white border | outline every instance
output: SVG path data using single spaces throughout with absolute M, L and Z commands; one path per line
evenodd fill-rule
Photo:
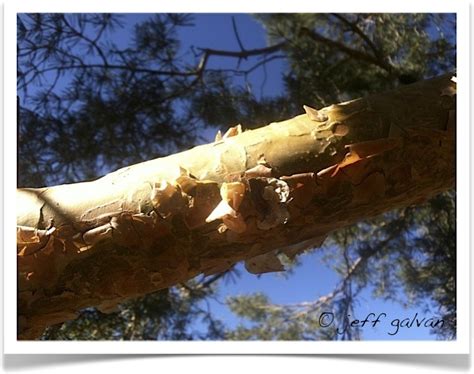
M 469 154 L 469 98 L 469 8 L 467 3 L 457 2 L 438 2 L 419 0 L 405 4 L 398 2 L 349 2 L 345 3 L 325 2 L 309 7 L 307 1 L 295 0 L 279 4 L 276 10 L 274 1 L 239 1 L 239 7 L 230 7 L 224 2 L 216 2 L 211 0 L 168 2 L 160 4 L 142 0 L 130 1 L 98 2 L 94 0 L 71 1 L 19 0 L 5 5 L 5 54 L 5 92 L 10 93 L 5 96 L 4 139 L 5 160 L 4 177 L 5 184 L 4 213 L 4 233 L 5 237 L 4 266 L 4 353 L 66 353 L 115 354 L 132 353 L 197 354 L 201 353 L 280 354 L 349 353 L 358 354 L 377 353 L 401 354 L 433 353 L 440 354 L 469 353 L 469 284 L 469 269 L 470 259 L 469 232 L 470 228 L 469 213 Z M 457 146 L 457 213 L 458 319 L 458 339 L 454 341 L 374 341 L 352 342 L 232 342 L 228 341 L 210 342 L 92 342 L 16 341 L 16 308 L 11 308 L 16 302 L 16 255 L 15 220 L 10 218 L 15 211 L 16 151 L 16 96 L 12 93 L 16 91 L 16 12 L 43 12 L 47 11 L 64 12 L 154 12 L 267 12 L 271 11 L 286 12 L 302 11 L 313 12 L 337 11 L 342 12 L 457 12 L 458 79 L 457 96 L 458 111 Z
M 112 2 L 93 0 L 85 0 L 73 2 L 60 0 L 44 0 L 40 2 L 36 0 L 12 0 L 15 12 L 122 12 L 126 13 L 171 12 L 204 13 L 260 13 L 277 12 L 281 13 L 290 12 L 357 12 L 361 13 L 368 12 L 458 12 L 464 9 L 464 13 L 468 13 L 468 2 L 460 0 L 452 3 L 440 2 L 434 2 L 430 0 L 402 0 L 384 3 L 377 0 L 359 0 L 355 2 L 350 0 L 317 2 L 317 4 L 312 4 L 306 0 L 293 0 L 289 2 L 277 2 L 273 0 L 240 0 L 236 2 L 231 2 L 208 0 L 188 0 L 170 1 L 159 3 L 146 0 L 136 0 L 132 3 L 128 0 L 116 0 Z

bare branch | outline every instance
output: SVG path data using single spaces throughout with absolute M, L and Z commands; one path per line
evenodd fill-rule
M 245 48 L 244 48 L 238 32 L 237 26 L 235 21 L 235 17 L 233 15 L 232 18 L 232 23 L 234 34 L 238 43 L 239 47 L 240 47 L 241 51 L 245 51 Z
M 336 13 L 332 13 L 333 16 L 340 20 L 351 28 L 356 34 L 360 36 L 363 40 L 373 52 L 375 57 L 381 61 L 386 63 L 381 52 L 380 51 L 365 33 L 358 27 L 356 23 L 351 22 L 343 16 L 340 14 Z
M 212 55 L 225 57 L 244 58 L 255 56 L 268 54 L 276 52 L 281 50 L 288 44 L 285 42 L 280 42 L 280 43 L 267 47 L 255 49 L 239 51 L 240 52 L 232 51 L 218 50 L 206 48 L 199 49 L 204 53 L 210 56 Z
M 359 51 L 351 48 L 340 42 L 330 39 L 311 30 L 305 27 L 300 30 L 302 34 L 307 36 L 314 40 L 314 41 L 319 42 L 333 48 L 337 49 L 351 57 L 369 63 L 369 64 L 378 66 L 389 73 L 389 74 L 393 74 L 393 66 L 385 62 L 379 60 L 375 57 L 364 52 Z
M 227 72 L 232 73 L 238 75 L 248 75 L 254 71 L 261 66 L 274 60 L 282 59 L 286 59 L 288 57 L 285 55 L 274 55 L 260 61 L 249 68 L 245 70 L 235 69 L 209 69 L 206 71 L 212 71 Z

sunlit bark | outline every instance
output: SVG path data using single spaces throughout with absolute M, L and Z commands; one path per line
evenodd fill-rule
M 239 261 L 245 260 L 247 269 L 254 273 L 283 270 L 276 254 L 284 254 L 291 257 L 306 249 L 320 245 L 328 232 L 395 208 L 418 203 L 455 185 L 455 84 L 451 74 L 391 91 L 317 110 L 306 108 L 307 113 L 251 131 L 240 131 L 240 127 L 231 128 L 220 140 L 188 151 L 124 168 L 94 181 L 36 189 L 17 189 L 18 306 L 19 339 L 36 338 L 46 326 L 74 318 L 81 308 L 95 306 L 104 311 L 111 310 L 119 302 L 183 282 L 201 273 L 212 274 L 225 271 Z

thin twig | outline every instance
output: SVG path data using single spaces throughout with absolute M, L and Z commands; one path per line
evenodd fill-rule
M 301 28 L 301 33 L 309 37 L 313 40 L 321 43 L 333 48 L 337 49 L 351 57 L 357 59 L 364 61 L 370 64 L 378 66 L 390 74 L 394 73 L 393 72 L 393 66 L 385 62 L 379 60 L 375 57 L 364 52 L 359 51 L 351 48 L 340 42 L 330 39 L 311 30 L 305 27 Z
M 244 52 L 245 50 L 245 48 L 244 48 L 238 32 L 237 26 L 235 21 L 235 17 L 233 15 L 232 17 L 232 23 L 234 34 L 235 36 L 241 51 Z
M 350 21 L 340 14 L 336 13 L 332 13 L 333 16 L 340 20 L 351 28 L 356 34 L 360 36 L 373 52 L 375 57 L 382 61 L 383 61 L 383 57 L 379 50 L 366 34 L 354 23 L 350 22 Z

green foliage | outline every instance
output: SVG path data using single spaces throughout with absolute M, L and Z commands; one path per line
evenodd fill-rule
M 452 16 L 440 14 L 364 14 L 352 15 L 304 14 L 266 14 L 256 16 L 265 24 L 271 44 L 287 40 L 286 50 L 291 69 L 284 77 L 289 95 L 297 106 L 308 104 L 318 107 L 388 89 L 455 69 L 455 21 Z M 364 288 L 372 287 L 374 297 L 396 301 L 406 306 L 424 305 L 425 309 L 434 309 L 447 324 L 447 328 L 434 331 L 439 338 L 452 339 L 456 334 L 456 295 L 455 196 L 453 191 L 436 197 L 424 205 L 394 211 L 373 219 L 333 233 L 323 248 L 327 262 L 341 276 L 342 282 L 324 302 L 333 310 L 341 325 L 352 308 L 357 296 Z M 240 325 L 227 336 L 234 339 L 247 336 L 264 339 L 278 339 L 285 328 L 293 331 L 292 325 L 285 322 L 297 316 L 313 317 L 322 311 L 316 306 L 297 309 L 278 307 L 278 314 L 269 300 L 265 301 L 264 315 L 257 321 L 252 317 L 251 296 L 240 296 L 229 301 L 229 307 L 236 313 L 254 323 L 251 327 Z M 319 329 L 315 334 L 319 340 L 322 334 L 330 339 L 358 339 L 359 331 L 355 329 L 342 336 L 334 331 Z M 316 43 L 300 31 L 306 28 L 339 44 Z M 360 51 L 372 57 L 374 61 L 356 57 L 351 50 Z M 283 308 L 287 314 L 286 319 L 281 317 Z M 355 30 L 359 30 L 369 41 L 365 39 Z M 239 303 L 246 307 L 242 309 L 237 307 Z M 343 46 L 350 47 L 351 51 L 346 51 Z M 314 305 L 321 306 L 317 299 Z
M 20 97 L 18 186 L 39 186 L 90 179 L 122 166 L 182 150 L 201 140 L 200 132 L 204 126 L 226 127 L 241 123 L 246 128 L 252 128 L 301 113 L 303 104 L 319 107 L 381 91 L 456 69 L 455 16 L 442 14 L 265 14 L 255 16 L 266 29 L 269 46 L 282 43 L 280 48 L 254 57 L 255 67 L 247 71 L 212 69 L 202 64 L 203 52 L 197 53 L 195 66 L 182 58 L 179 28 L 192 26 L 192 17 L 183 14 L 153 15 L 127 26 L 127 16 L 104 14 L 18 14 L 18 93 Z M 263 294 L 237 296 L 227 299 L 227 305 L 242 321 L 235 329 L 230 329 L 215 318 L 207 306 L 209 299 L 217 297 L 217 279 L 197 279 L 190 283 L 122 304 L 117 312 L 106 315 L 94 309 L 85 309 L 77 320 L 49 328 L 42 338 L 46 340 L 161 339 L 305 340 L 360 339 L 359 331 L 351 330 L 342 335 L 330 328 L 321 329 L 316 318 L 321 311 L 332 311 L 340 325 L 352 310 L 360 292 L 370 286 L 375 296 L 415 306 L 427 298 L 432 300 L 425 308 L 435 308 L 450 325 L 438 337 L 448 339 L 455 337 L 456 297 L 455 193 L 451 192 L 439 196 L 421 206 L 404 208 L 344 229 L 333 234 L 323 249 L 327 263 L 340 275 L 341 281 L 328 296 L 294 305 L 275 305 Z M 263 68 L 271 58 L 284 59 L 287 67 L 284 72 L 285 93 L 259 99 L 251 89 L 237 85 L 235 77 L 245 77 Z M 133 30 L 130 42 L 119 43 L 110 36 L 127 28 Z M 295 272 L 301 260 L 294 261 Z
M 451 17 L 441 14 L 267 14 L 257 16 L 264 24 L 272 42 L 289 40 L 286 48 L 291 69 L 285 77 L 288 90 L 299 106 L 306 104 L 318 107 L 362 96 L 369 93 L 380 92 L 394 87 L 409 77 L 412 82 L 454 68 L 455 64 L 454 30 Z M 316 42 L 301 30 L 307 30 L 332 42 Z
M 136 26 L 132 39 L 134 43 L 127 47 L 121 47 L 106 37 L 124 22 L 123 16 L 102 14 L 46 14 L 19 14 L 18 19 L 18 90 L 20 97 L 19 147 L 20 157 L 30 158 L 30 144 L 41 144 L 42 151 L 35 154 L 36 162 L 22 164 L 19 186 L 40 186 L 24 176 L 35 174 L 46 184 L 72 182 L 93 178 L 120 167 L 168 154 L 188 147 L 196 141 L 195 123 L 185 116 L 176 116 L 172 98 L 185 98 L 190 78 L 173 75 L 173 71 L 180 69 L 176 55 L 180 45 L 175 29 L 189 25 L 190 18 L 185 15 L 156 15 Z M 26 114 L 29 109 L 34 115 Z
M 257 293 L 252 295 L 243 295 L 232 297 L 226 301 L 231 311 L 241 318 L 246 320 L 247 323 L 240 323 L 235 329 L 231 330 L 226 334 L 226 338 L 230 340 L 323 340 L 327 337 L 320 332 L 328 333 L 329 331 L 319 330 L 319 321 L 313 316 L 316 314 L 302 313 L 298 311 L 298 306 L 281 306 L 271 304 L 269 299 L 263 293 Z
M 190 284 L 156 292 L 137 299 L 121 304 L 116 312 L 105 314 L 94 308 L 84 309 L 76 320 L 71 321 L 48 328 L 42 336 L 42 340 L 194 340 L 223 339 L 225 330 L 223 324 L 212 316 L 203 301 L 214 293 L 214 287 L 198 288 L 196 283 L 190 282 Z M 201 329 L 194 328 L 199 323 L 203 325 Z
M 456 335 L 456 267 L 455 198 L 454 192 L 448 192 L 437 196 L 424 204 L 400 209 L 335 232 L 330 236 L 321 250 L 325 256 L 325 262 L 340 274 L 341 282 L 330 294 L 312 302 L 295 305 L 275 305 L 261 294 L 237 296 L 227 301 L 230 309 L 237 315 L 251 322 L 251 326 L 242 323 L 226 335 L 231 339 L 243 339 L 248 336 L 254 339 L 278 340 L 286 330 L 295 331 L 295 323 L 299 325 L 312 321 L 309 325 L 301 328 L 304 333 L 311 331 L 312 337 L 318 340 L 325 338 L 332 340 L 343 339 L 358 339 L 361 332 L 357 329 L 347 329 L 344 334 L 338 333 L 335 329 L 321 328 L 313 320 L 329 309 L 334 314 L 337 322 L 334 326 L 344 326 L 348 314 L 354 315 L 354 305 L 360 292 L 370 286 L 374 297 L 401 303 L 404 307 L 417 306 L 435 313 L 445 321 L 445 328 L 432 331 L 441 339 L 454 339 Z
M 221 127 L 224 131 L 231 125 L 241 123 L 245 129 L 251 129 L 298 114 L 291 102 L 285 97 L 277 97 L 257 99 L 253 93 L 232 83 L 231 78 L 222 74 L 212 73 L 207 78 L 207 84 L 195 92 L 192 101 L 192 111 L 197 115 L 208 125 Z

